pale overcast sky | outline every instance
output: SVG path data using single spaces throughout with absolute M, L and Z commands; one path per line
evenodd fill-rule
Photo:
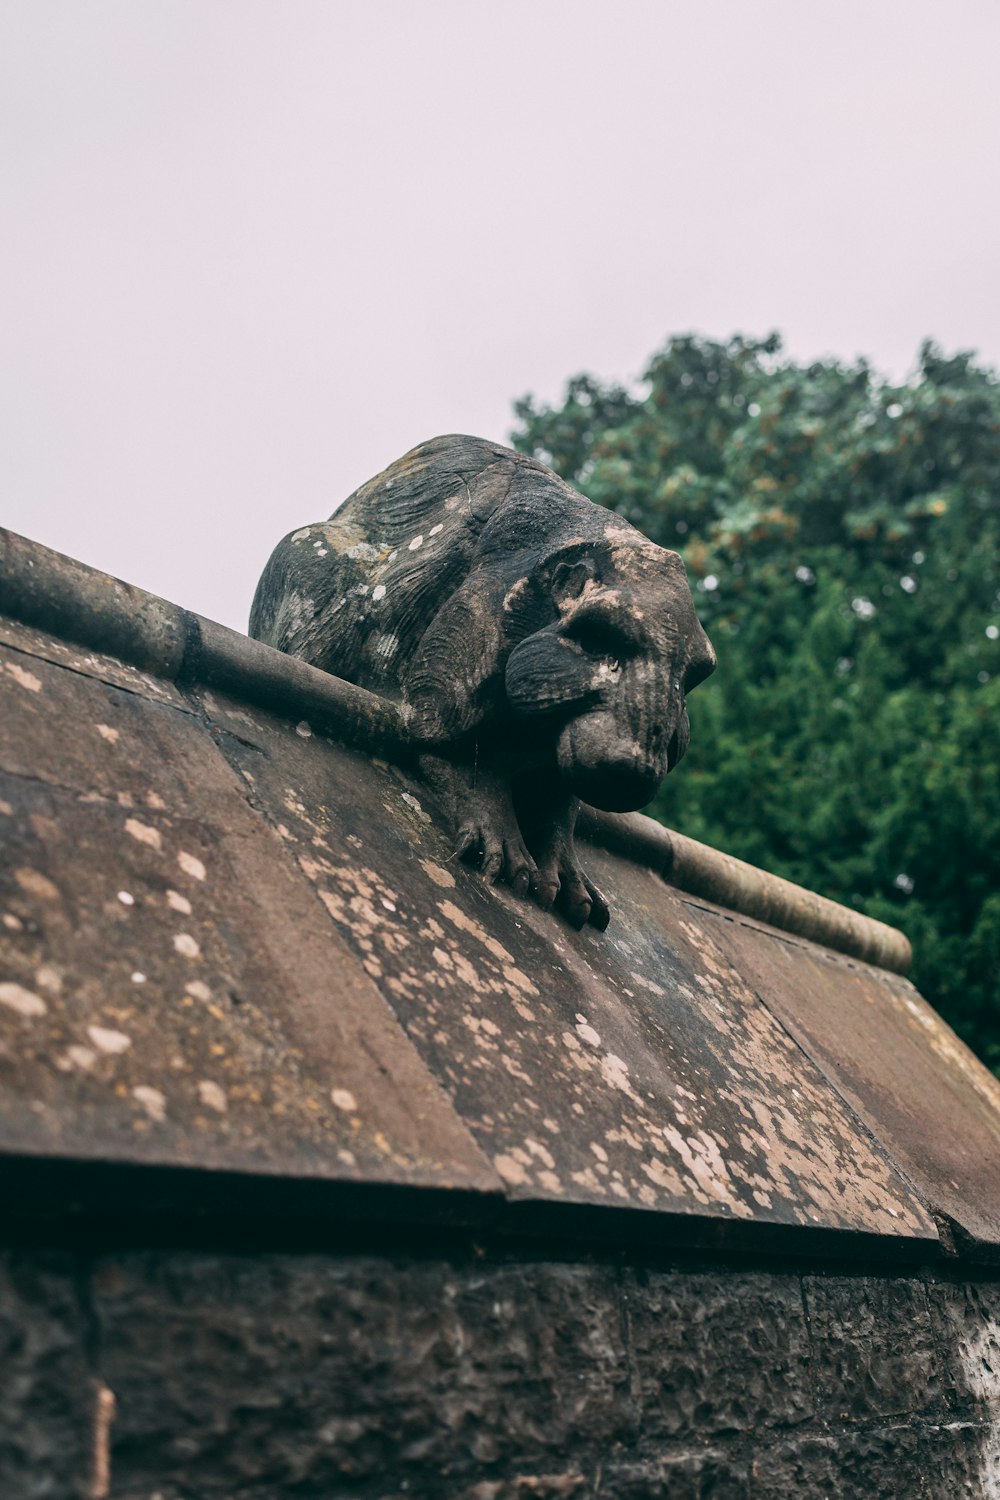
M 354 487 L 422 438 L 450 430 L 507 438 L 513 398 L 529 390 L 552 399 L 574 372 L 632 379 L 671 332 L 782 334 L 795 356 L 866 354 L 889 373 L 904 375 L 925 335 L 1000 363 L 1000 5 L 994 0 L 617 0 L 383 0 L 4 0 L 0 12 L 0 291 L 0 523 L 241 629 L 260 567 L 285 530 L 325 516 Z

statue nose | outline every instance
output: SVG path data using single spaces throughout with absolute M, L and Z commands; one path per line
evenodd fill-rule
M 634 756 L 610 757 L 599 766 L 588 769 L 578 774 L 575 788 L 584 801 L 609 811 L 633 811 L 646 805 L 655 796 L 662 776 L 642 758 Z

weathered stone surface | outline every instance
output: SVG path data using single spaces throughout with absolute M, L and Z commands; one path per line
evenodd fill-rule
M 995 1303 L 997 1286 L 982 1284 L 963 1302 L 961 1285 L 923 1277 L 830 1276 L 825 1313 L 806 1317 L 799 1271 L 749 1271 L 733 1261 L 706 1268 L 581 1263 L 454 1242 L 440 1253 L 231 1254 L 172 1250 L 6 1258 L 0 1288 L 6 1400 L 0 1404 L 0 1492 L 6 1500 L 81 1500 L 90 1494 L 97 1456 L 107 1459 L 109 1500 L 403 1500 L 451 1500 L 708 1500 L 942 1500 L 991 1497 L 1000 1483 L 1000 1412 L 988 1389 L 961 1375 Z M 929 1350 L 910 1333 L 926 1289 L 942 1314 Z M 102 1446 L 93 1398 L 101 1389 L 117 1411 Z M 839 1386 L 851 1404 L 846 1420 L 829 1410 L 829 1392 Z M 888 1376 L 870 1379 L 894 1344 L 897 1351 Z M 912 1399 L 906 1400 L 905 1363 L 913 1345 Z M 821 1305 L 814 1273 L 808 1305 Z M 937 1373 L 951 1361 L 952 1385 Z
M 90 1477 L 94 1391 L 87 1358 L 87 1327 L 79 1305 L 72 1257 L 24 1252 L 0 1255 L 0 1492 L 6 1500 L 68 1500 L 84 1496 Z
M 899 1424 L 804 1437 L 754 1458 L 753 1494 L 765 1500 L 784 1500 L 790 1496 L 811 1500 L 919 1500 L 951 1500 L 955 1497 L 984 1500 L 995 1494 L 1000 1471 L 990 1456 L 991 1434 L 981 1424 Z
M 698 918 L 784 1026 L 836 1084 L 839 1091 L 920 1188 L 927 1203 L 959 1225 L 966 1250 L 983 1259 L 1000 1258 L 1000 1083 L 976 1058 L 906 980 L 827 953 L 808 944 L 785 941 L 750 924 L 705 911 Z
M 626 1275 L 624 1291 L 632 1355 L 632 1380 L 640 1410 L 640 1433 L 645 1443 L 753 1432 L 770 1426 L 792 1426 L 811 1417 L 811 1356 L 798 1278 L 745 1274 L 732 1283 L 712 1274 L 698 1276 L 655 1273 Z
M 730 1237 L 816 1228 L 896 1245 L 936 1243 L 936 1230 L 902 1179 L 708 936 L 703 919 L 649 872 L 603 853 L 593 857 L 622 893 L 630 922 L 602 941 L 580 935 L 465 872 L 421 804 L 421 785 L 296 725 L 201 689 L 180 708 L 85 672 L 29 653 L 44 643 L 23 637 L 0 672 L 0 693 L 14 709 L 0 720 L 0 769 L 11 775 L 0 808 L 19 850 L 1 938 L 10 954 L 2 1016 L 11 1060 L 7 1148 L 370 1181 L 472 1186 L 513 1199 L 626 1207 L 727 1224 Z
M 465 870 L 423 808 L 421 784 L 258 712 L 256 730 L 222 734 L 220 746 L 247 783 L 254 804 L 271 821 L 337 924 L 516 1199 L 570 1201 L 688 1213 L 734 1224 L 803 1225 L 936 1243 L 936 1232 L 913 1196 L 826 1083 L 709 939 L 688 907 L 650 872 L 595 850 L 591 864 L 616 884 L 627 919 L 602 935 L 574 932 Z M 214 719 L 230 732 L 238 707 L 215 695 Z
M 753 1468 L 754 1495 L 776 1500 L 793 1496 L 811 1500 L 829 1497 L 834 1500 L 914 1500 L 927 1495 L 919 1434 L 904 1425 L 827 1435 L 812 1434 L 798 1438 L 755 1456 Z
M 601 1471 L 593 1492 L 604 1500 L 709 1500 L 750 1500 L 749 1461 L 708 1448 L 697 1451 L 662 1459 L 650 1459 L 645 1462 L 611 1466 Z
M 190 712 L 34 657 L 0 647 L 0 771 L 114 802 L 141 818 L 146 811 L 197 818 L 235 830 L 253 827 L 238 786 L 220 764 L 218 754 L 203 724 Z
M 295 1486 L 375 1485 L 389 1472 L 412 1493 L 451 1493 L 500 1464 L 502 1473 L 541 1472 L 556 1453 L 593 1454 L 596 1445 L 621 1444 L 631 1437 L 631 1412 L 613 1271 L 578 1266 L 498 1267 L 409 1263 L 371 1258 L 338 1264 L 313 1257 L 228 1260 L 192 1255 L 169 1259 L 130 1257 L 100 1265 L 94 1298 L 101 1331 L 102 1374 L 120 1397 L 114 1447 L 117 1482 L 134 1489 L 168 1475 L 208 1496 L 267 1476 L 279 1493 L 295 1493 Z
M 925 1287 L 921 1282 L 904 1279 L 877 1280 L 871 1277 L 804 1277 L 804 1293 L 815 1357 L 814 1379 L 818 1416 L 832 1422 L 919 1412 L 941 1400 L 940 1377 L 935 1358 Z M 900 1329 L 906 1329 L 905 1343 L 900 1341 Z
M 2 610 L 16 619 L 52 633 L 58 637 L 128 661 L 141 670 L 173 681 L 184 658 L 190 617 L 176 605 L 39 545 L 13 532 L 0 528 L 0 576 L 3 588 Z
M 595 854 L 628 903 L 630 932 L 580 936 L 464 871 L 420 803 L 421 785 L 292 723 L 202 690 L 181 707 L 121 685 L 19 649 L 0 670 L 0 693 L 14 709 L 0 719 L 0 815 L 9 831 L 4 940 L 10 1003 L 0 1008 L 8 1049 L 7 1148 L 366 1180 L 409 1180 L 506 1192 L 509 1197 L 654 1209 L 756 1229 L 804 1226 L 913 1242 L 937 1240 L 931 1222 L 822 1079 L 671 891 L 636 865 Z
M 969 1404 L 990 1403 L 1000 1416 L 1000 1283 L 993 1281 L 933 1281 L 926 1287 L 931 1327 L 942 1354 L 941 1364 L 946 1398 L 957 1414 L 964 1414 Z
M 245 1170 L 353 1181 L 411 1183 L 499 1192 L 498 1181 L 401 1033 L 367 975 L 348 955 L 321 908 L 290 868 L 277 840 L 261 826 L 256 841 L 174 814 L 87 799 L 47 784 L 0 776 L 4 858 L 0 865 L 0 917 L 5 924 L 0 1017 L 0 1143 L 6 1151 Z
M 182 708 L 186 707 L 183 697 L 172 683 L 151 672 L 144 671 L 125 660 L 62 638 L 47 631 L 0 614 L 0 646 L 11 648 L 9 657 L 4 653 L 6 659 L 17 662 L 19 654 L 28 655 L 152 700 Z

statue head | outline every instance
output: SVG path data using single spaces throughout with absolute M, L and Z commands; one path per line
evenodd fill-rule
M 717 658 L 698 619 L 682 560 L 677 553 L 656 546 L 631 527 L 611 517 L 600 539 L 571 538 L 543 556 L 529 586 L 537 609 L 546 594 L 551 620 L 523 636 L 507 658 L 505 690 L 511 710 L 523 719 L 549 720 L 556 737 L 556 757 L 561 777 L 569 790 L 593 806 L 618 811 L 637 809 L 652 800 L 663 778 L 682 759 L 691 737 L 685 696 L 714 670 Z M 527 598 L 518 613 L 527 616 Z

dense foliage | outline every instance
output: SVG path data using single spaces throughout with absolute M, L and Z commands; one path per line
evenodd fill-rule
M 993 1068 L 1000 1068 L 1000 778 L 996 772 L 1000 713 L 1000 380 L 966 353 L 949 358 L 928 344 L 910 381 L 890 386 L 865 363 L 799 365 L 782 356 L 779 339 L 717 343 L 686 336 L 672 340 L 652 361 L 637 393 L 578 376 L 557 409 L 519 401 L 515 444 L 686 558 L 701 616 L 717 649 L 720 669 L 692 698 L 693 746 L 650 810 L 683 831 L 905 929 L 915 946 L 914 981 Z

